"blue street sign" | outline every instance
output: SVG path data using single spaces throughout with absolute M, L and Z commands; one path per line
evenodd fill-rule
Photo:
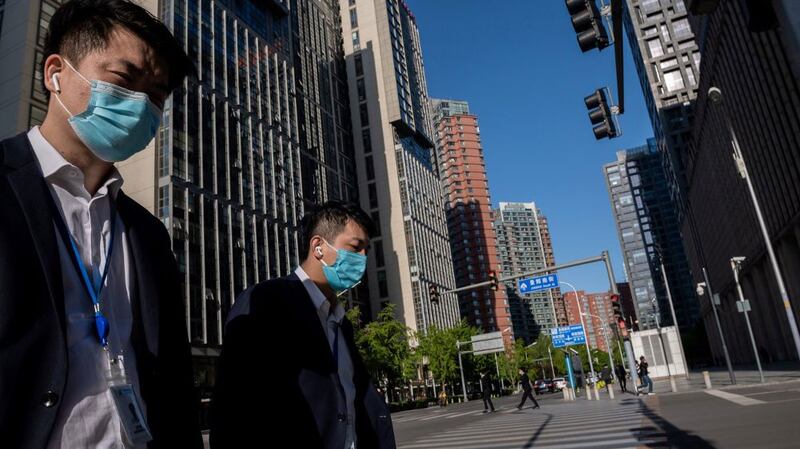
M 531 278 L 518 280 L 518 290 L 523 294 L 558 287 L 559 283 L 557 274 L 550 274 Z
M 574 345 L 585 344 L 586 340 L 585 333 L 582 326 L 579 324 L 574 325 L 551 328 L 551 334 L 553 347 L 556 348 Z

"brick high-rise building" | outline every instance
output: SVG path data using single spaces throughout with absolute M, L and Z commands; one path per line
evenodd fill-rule
M 448 224 L 457 287 L 486 281 L 490 271 L 498 271 L 499 262 L 497 250 L 497 239 L 493 225 L 491 211 L 484 206 L 491 204 L 477 116 L 470 113 L 468 102 L 445 99 L 431 99 L 438 157 L 440 162 L 444 201 Z M 494 292 L 489 288 L 467 291 L 458 295 L 461 314 L 470 324 L 481 328 L 486 332 L 503 331 L 511 326 L 510 308 L 504 288 Z M 506 332 L 504 336 L 513 337 L 513 332 Z
M 609 292 L 597 293 L 587 293 L 582 290 L 578 290 L 578 298 L 581 302 L 580 306 L 584 316 L 585 331 L 587 336 L 590 347 L 608 352 L 604 336 L 604 331 L 610 343 L 614 334 L 611 327 L 614 322 L 611 301 L 611 295 Z M 564 294 L 564 298 L 566 309 L 568 324 L 580 324 L 581 320 L 578 310 L 578 306 L 575 299 L 575 293 L 570 291 Z

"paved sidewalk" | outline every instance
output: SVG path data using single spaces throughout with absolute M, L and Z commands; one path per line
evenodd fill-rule
M 708 370 L 713 389 L 743 388 L 761 385 L 759 373 L 755 367 L 745 366 L 734 367 L 734 374 L 737 385 L 732 385 L 729 373 L 725 367 L 715 367 Z M 765 384 L 770 384 L 800 380 L 800 366 L 796 364 L 775 364 L 764 367 Z M 705 390 L 706 388 L 702 371 L 691 371 L 689 380 L 682 376 L 676 376 L 676 384 L 678 392 Z M 654 379 L 654 392 L 661 394 L 666 393 L 671 393 L 670 384 L 668 378 Z

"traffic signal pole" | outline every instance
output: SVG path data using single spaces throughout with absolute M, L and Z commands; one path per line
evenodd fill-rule
M 632 382 L 632 383 L 636 389 L 638 382 L 638 374 L 636 370 L 636 363 L 632 345 L 630 338 L 623 338 L 623 342 L 629 366 L 629 370 Z M 619 294 L 609 256 L 608 251 L 603 251 L 601 256 L 605 264 L 608 277 L 612 293 L 618 296 Z

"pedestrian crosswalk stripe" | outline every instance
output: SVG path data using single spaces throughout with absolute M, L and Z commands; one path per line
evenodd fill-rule
M 766 402 L 760 400 L 736 394 L 728 392 L 717 390 L 704 390 L 707 394 L 721 398 L 735 403 L 739 405 L 746 406 L 761 404 L 763 404 Z
M 664 436 L 662 432 L 652 431 L 648 433 L 634 434 L 630 432 L 610 432 L 599 435 L 593 435 L 553 434 L 549 436 L 543 436 L 537 437 L 535 441 L 538 447 L 542 444 L 554 443 L 558 444 L 581 443 L 585 445 L 597 443 L 601 443 L 606 439 L 612 439 L 636 437 L 637 440 L 648 439 L 656 439 Z M 514 442 L 527 442 L 530 438 L 530 432 L 515 435 L 499 436 L 492 436 L 488 435 L 478 438 L 472 438 L 465 441 L 463 438 L 437 439 L 431 438 L 424 440 L 420 443 L 424 447 L 436 447 L 451 446 L 455 444 L 459 445 L 465 442 L 469 444 L 485 443 L 483 444 L 495 443 L 500 444 Z M 412 446 L 403 446 L 411 448 Z
M 434 435 L 428 435 L 400 445 L 400 449 L 452 449 L 513 448 L 528 447 L 556 449 L 576 449 L 588 447 L 610 449 L 648 445 L 662 446 L 668 444 L 665 432 L 654 425 L 643 427 L 642 421 L 645 410 L 640 400 L 612 402 L 608 401 L 575 403 L 565 403 L 533 410 L 530 406 L 518 412 L 514 405 L 510 408 L 500 407 L 497 414 L 488 414 L 485 419 L 478 419 Z M 424 415 L 419 420 L 433 420 L 440 417 L 447 419 L 473 414 L 482 414 L 478 412 L 470 412 Z

